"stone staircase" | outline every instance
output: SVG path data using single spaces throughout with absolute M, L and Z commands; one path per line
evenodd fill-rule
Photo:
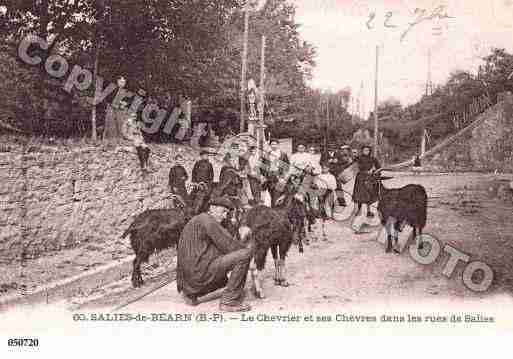
M 467 126 L 424 153 L 421 157 L 424 171 L 486 171 L 513 172 L 513 96 L 509 93 L 504 93 L 499 96 L 498 103 L 490 107 L 484 112 L 476 116 Z M 413 160 L 409 160 L 386 167 L 395 171 L 413 166 Z

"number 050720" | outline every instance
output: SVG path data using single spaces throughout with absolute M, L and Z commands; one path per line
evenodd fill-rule
M 10 338 L 12 339 L 8 339 L 7 344 L 8 346 L 13 347 L 36 347 L 40 344 L 39 343 L 38 339 L 28 338 Z

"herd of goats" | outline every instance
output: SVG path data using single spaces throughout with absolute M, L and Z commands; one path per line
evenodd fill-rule
M 255 275 L 255 265 L 258 272 L 264 269 L 267 252 L 271 251 L 275 265 L 274 281 L 276 285 L 289 286 L 285 276 L 285 258 L 293 243 L 297 245 L 299 252 L 303 253 L 303 241 L 306 235 L 306 228 L 311 231 L 310 225 L 321 216 L 320 208 L 323 204 L 311 196 L 317 192 L 309 190 L 315 183 L 304 183 L 307 179 L 304 174 L 290 177 L 282 186 L 273 181 L 267 181 L 262 188 L 276 198 L 274 208 L 259 204 L 249 208 L 239 208 L 230 211 L 226 219 L 221 223 L 232 235 L 240 240 L 239 229 L 243 226 L 250 227 L 251 235 L 244 240 L 255 240 L 256 248 L 251 267 L 252 289 L 257 298 L 264 298 L 260 275 Z M 163 249 L 177 246 L 183 228 L 192 217 L 208 209 L 208 204 L 211 199 L 225 196 L 231 186 L 242 188 L 242 180 L 237 172 L 233 172 L 223 178 L 223 183 L 216 182 L 210 187 L 196 184 L 194 188 L 195 193 L 193 204 L 187 204 L 176 195 L 172 195 L 175 204 L 172 208 L 147 210 L 138 215 L 122 235 L 122 239 L 130 235 L 130 242 L 136 256 L 133 262 L 132 283 L 133 287 L 140 287 L 143 283 L 141 272 L 141 264 L 148 261 L 152 254 Z M 376 170 L 369 176 L 366 185 L 374 191 L 378 200 L 377 207 L 382 225 L 386 227 L 387 239 L 386 253 L 394 249 L 397 254 L 398 234 L 406 224 L 411 225 L 418 249 L 422 248 L 421 234 L 426 224 L 427 212 L 427 195 L 424 187 L 417 184 L 409 184 L 400 188 L 386 188 L 381 181 L 392 178 L 382 176 L 382 170 Z

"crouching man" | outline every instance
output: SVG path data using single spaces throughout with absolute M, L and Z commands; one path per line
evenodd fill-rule
M 240 242 L 231 236 L 220 224 L 226 215 L 228 210 L 236 207 L 229 199 L 221 198 L 211 201 L 208 213 L 202 213 L 192 218 L 183 229 L 179 242 L 177 254 L 177 288 L 189 304 L 196 305 L 198 297 L 200 297 L 224 287 L 219 307 L 220 311 L 234 312 L 247 311 L 251 309 L 249 305 L 244 302 L 244 290 L 246 279 L 254 249 L 250 240 L 246 247 L 243 243 L 245 238 Z M 240 236 L 245 237 L 249 233 L 249 229 Z

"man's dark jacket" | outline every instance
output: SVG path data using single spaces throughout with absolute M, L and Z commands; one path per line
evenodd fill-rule
M 216 259 L 227 254 L 245 248 L 242 244 L 231 236 L 228 231 L 224 228 L 210 215 L 206 213 L 202 213 L 192 218 L 186 225 L 183 230 L 179 241 L 177 253 L 177 290 L 189 296 L 201 296 L 209 293 L 217 289 L 226 283 L 226 273 L 219 273 L 215 270 L 216 266 L 213 264 Z

